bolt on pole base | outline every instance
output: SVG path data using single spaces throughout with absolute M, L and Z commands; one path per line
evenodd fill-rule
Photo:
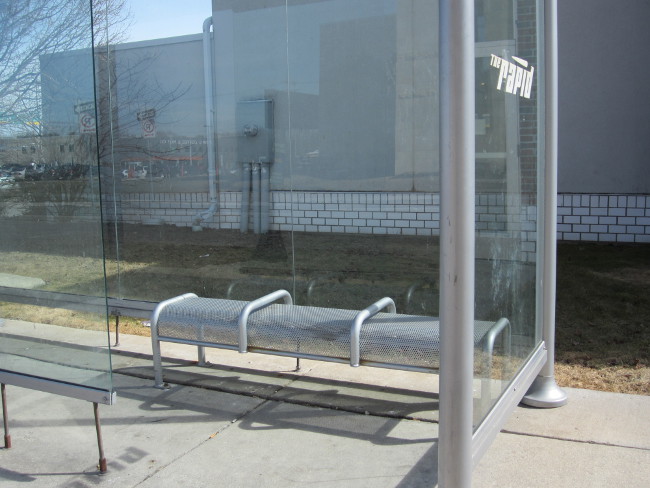
M 526 405 L 538 408 L 553 408 L 560 407 L 566 404 L 568 400 L 566 393 L 557 385 L 553 376 L 538 376 L 533 383 L 524 397 L 521 402 Z

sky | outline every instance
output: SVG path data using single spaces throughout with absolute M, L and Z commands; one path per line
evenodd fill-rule
M 132 24 L 127 41 L 129 42 L 170 37 L 181 35 L 201 33 L 203 21 L 211 15 L 211 0 L 127 0 L 127 4 L 132 14 Z

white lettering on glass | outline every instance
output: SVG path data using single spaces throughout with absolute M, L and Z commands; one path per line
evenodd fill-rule
M 533 79 L 535 69 L 532 65 L 528 70 L 529 62 L 519 57 L 512 56 L 513 63 L 493 54 L 491 54 L 490 65 L 499 70 L 499 74 L 497 82 L 497 90 L 506 92 L 512 94 L 519 94 L 522 98 L 530 99 Z

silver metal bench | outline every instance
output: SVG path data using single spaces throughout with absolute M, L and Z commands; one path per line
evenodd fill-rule
M 433 317 L 397 314 L 393 300 L 385 296 L 362 311 L 294 305 L 290 294 L 284 290 L 279 290 L 251 302 L 225 299 L 202 298 L 190 293 L 161 302 L 152 313 L 151 332 L 156 387 L 164 387 L 160 347 L 160 341 L 197 345 L 199 364 L 205 364 L 205 347 L 211 347 L 236 350 L 242 353 L 252 352 L 343 363 L 356 367 L 361 365 L 431 373 L 439 370 L 440 332 L 439 321 Z M 495 341 L 500 334 L 504 334 L 505 344 L 509 349 L 510 335 L 510 322 L 502 317 L 498 322 L 477 321 L 474 330 L 474 344 L 483 350 L 484 379 L 490 380 Z

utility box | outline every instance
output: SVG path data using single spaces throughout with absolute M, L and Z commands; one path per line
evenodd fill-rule
M 274 150 L 273 119 L 273 101 L 269 99 L 254 100 L 240 101 L 237 106 L 236 123 L 238 138 L 238 161 L 242 163 L 273 163 Z

